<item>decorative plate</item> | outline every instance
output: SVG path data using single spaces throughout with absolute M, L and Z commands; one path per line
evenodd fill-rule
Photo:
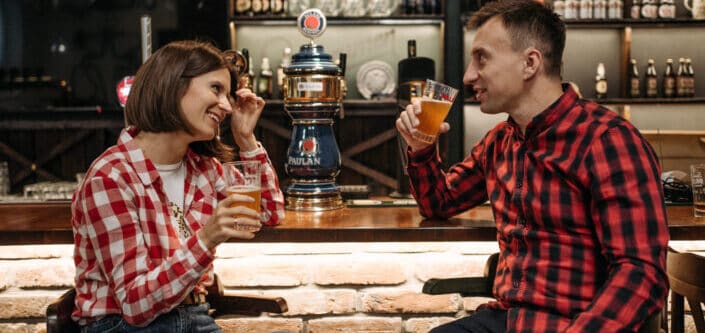
M 388 64 L 382 61 L 377 60 L 373 60 L 365 63 L 361 66 L 357 73 L 357 86 L 358 90 L 363 97 L 367 99 L 379 96 L 388 96 L 392 94 L 396 86 L 396 79 L 392 67 Z

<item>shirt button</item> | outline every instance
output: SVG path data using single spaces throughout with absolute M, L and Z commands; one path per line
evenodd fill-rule
M 520 225 L 524 226 L 526 223 L 526 221 L 522 218 L 524 217 L 518 217 L 517 222 Z
M 516 184 L 516 188 L 518 189 L 522 187 L 523 183 L 522 184 L 522 180 L 517 180 Z
M 515 288 L 519 288 L 519 281 L 517 280 L 515 280 L 512 282 L 512 286 Z

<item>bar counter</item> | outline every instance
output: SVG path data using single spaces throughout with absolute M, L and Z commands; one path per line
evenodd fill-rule
M 417 207 L 378 207 L 346 208 L 324 212 L 303 212 L 287 211 L 285 220 L 279 226 L 263 228 L 253 240 L 230 240 L 236 242 L 398 242 L 421 241 L 496 241 L 496 232 L 491 211 L 489 206 L 480 206 L 447 220 L 427 220 L 419 215 Z M 70 224 L 70 202 L 55 202 L 13 203 L 0 203 L 0 245 L 41 244 L 69 244 L 73 242 L 72 232 Z M 693 216 L 693 206 L 667 206 L 667 210 L 670 236 L 672 240 L 705 240 L 705 218 Z

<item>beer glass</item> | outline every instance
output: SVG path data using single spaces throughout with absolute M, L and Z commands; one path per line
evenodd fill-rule
M 695 216 L 705 216 L 705 181 L 704 183 L 705 175 L 705 164 L 695 164 L 691 166 L 691 179 L 693 199 L 694 213 Z
M 414 135 L 414 138 L 425 143 L 432 144 L 436 140 L 441 124 L 445 119 L 456 97 L 459 90 L 433 80 L 428 79 L 421 97 L 411 99 L 420 99 L 421 107 L 422 112 L 417 116 L 420 122 Z
M 234 207 L 243 206 L 251 209 L 260 212 L 261 184 L 261 165 L 260 161 L 237 161 L 223 164 L 224 170 L 224 177 L 226 184 L 226 192 L 228 196 L 235 194 L 239 194 L 248 196 L 254 199 L 253 202 L 236 202 L 229 207 Z M 239 217 L 244 215 L 235 214 L 235 218 Z

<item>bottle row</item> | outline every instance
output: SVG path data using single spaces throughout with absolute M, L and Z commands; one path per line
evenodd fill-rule
M 669 58 L 666 62 L 663 72 L 659 80 L 654 59 L 648 59 L 644 77 L 642 78 L 639 73 L 638 64 L 636 59 L 631 59 L 630 66 L 627 77 L 627 97 L 634 98 L 644 97 L 651 98 L 662 97 L 666 98 L 685 97 L 695 97 L 695 76 L 691 58 L 679 58 L 678 70 L 674 70 L 674 65 L 673 60 Z M 595 95 L 597 99 L 606 98 L 607 88 L 607 80 L 603 63 L 598 63 L 595 88 Z
M 282 86 L 285 75 L 284 70 L 291 62 L 291 56 L 292 50 L 288 47 L 284 49 L 282 59 L 276 70 L 276 78 L 268 57 L 263 57 L 260 64 L 259 71 L 255 72 L 254 64 L 252 57 L 247 49 L 243 49 L 243 53 L 248 59 L 248 64 L 247 73 L 243 73 L 241 78 L 243 85 L 251 90 L 264 99 L 282 99 Z
M 241 16 L 282 16 L 295 17 L 308 8 L 320 8 L 327 17 L 361 17 L 365 16 L 374 17 L 385 17 L 393 14 L 402 15 L 434 15 L 441 14 L 441 0 L 230 0 L 234 15 Z
M 624 2 L 621 0 L 555 0 L 553 3 L 554 12 L 566 19 L 622 19 L 624 16 Z M 662 18 L 675 18 L 676 11 L 676 7 L 673 0 L 644 0 L 641 2 L 634 0 L 629 9 L 629 17 L 634 19 L 645 18 L 651 19 Z

